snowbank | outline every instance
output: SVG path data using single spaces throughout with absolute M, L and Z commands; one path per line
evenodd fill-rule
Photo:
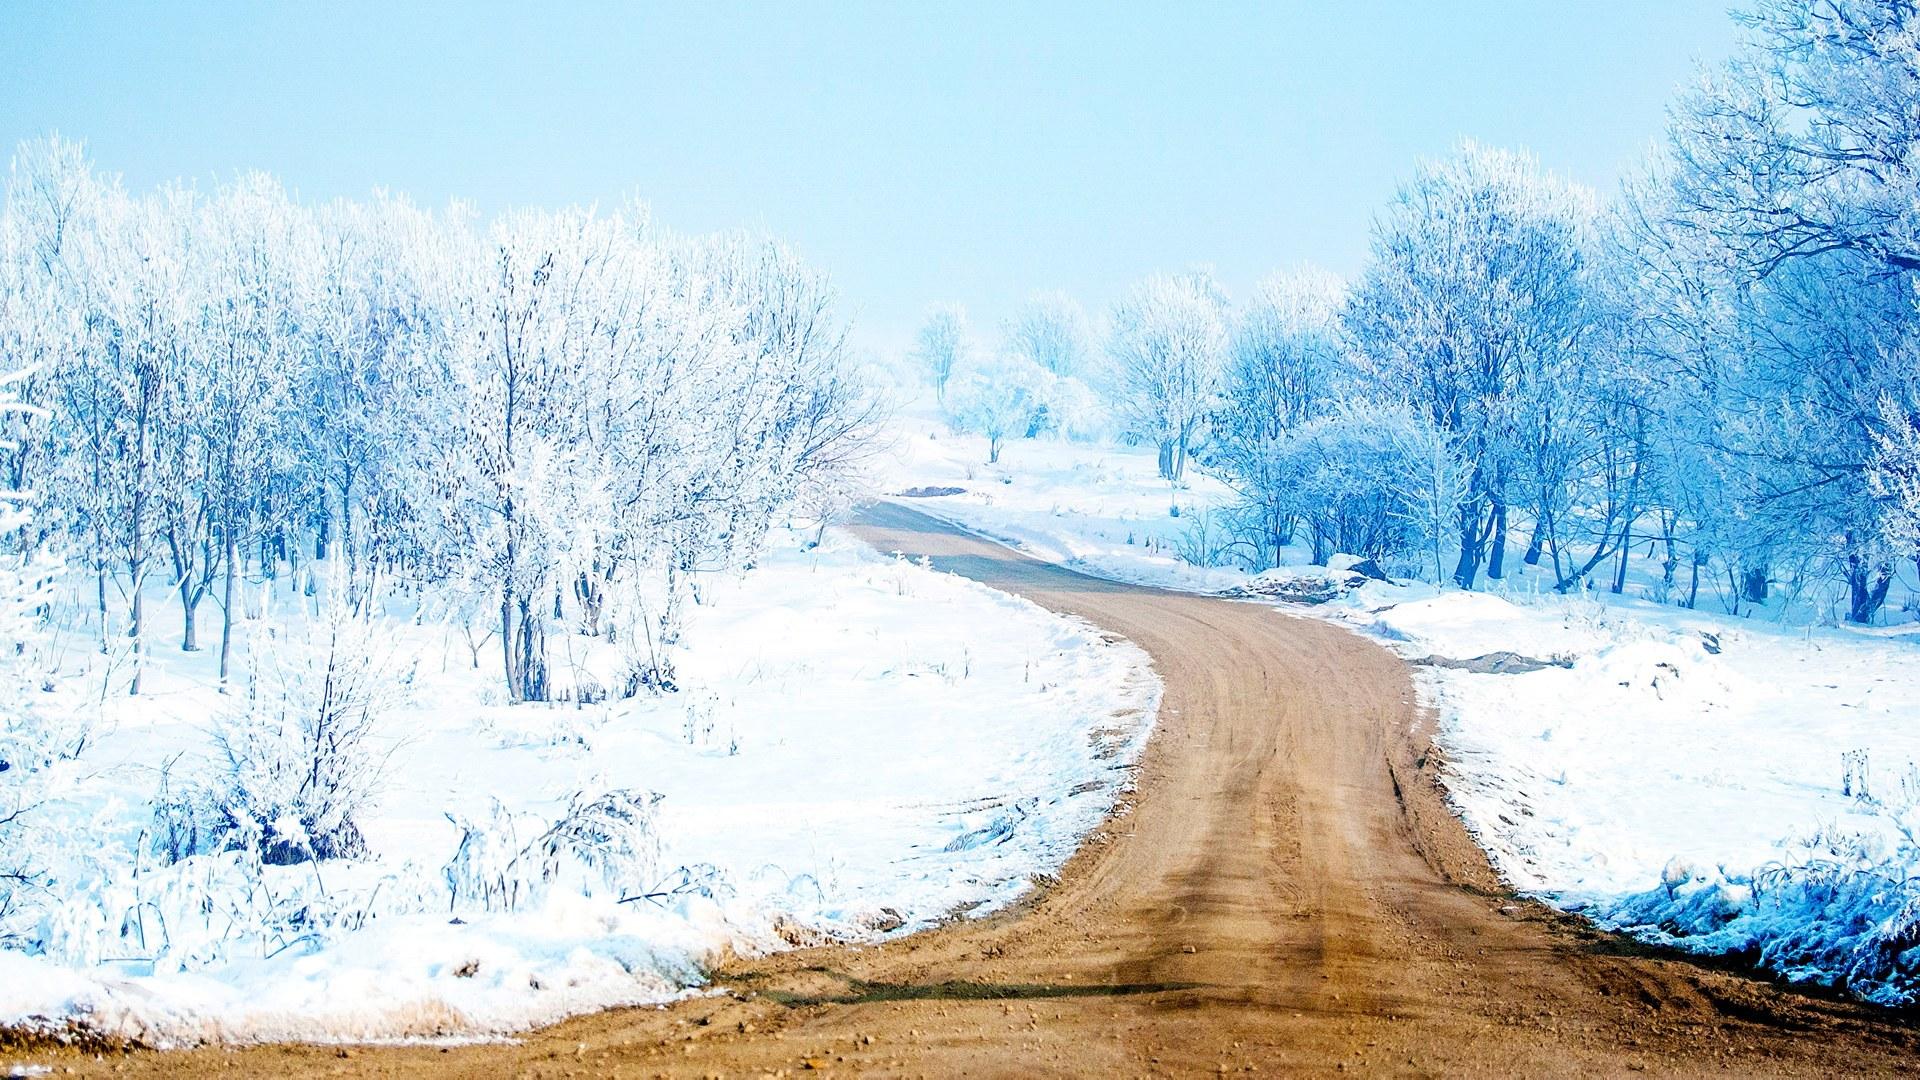
M 832 532 L 815 551 L 791 537 L 743 579 L 708 585 L 687 629 L 678 693 L 591 705 L 501 705 L 493 666 L 456 631 L 395 621 L 391 640 L 413 670 L 410 700 L 381 730 L 391 759 L 377 809 L 362 822 L 369 858 L 241 871 L 229 856 L 201 855 L 167 868 L 140 861 L 153 797 L 208 752 L 208 717 L 221 707 L 206 654 L 173 655 L 139 699 L 107 703 L 95 746 L 63 770 L 41 829 L 72 840 L 54 887 L 67 893 L 48 927 L 58 956 L 0 951 L 0 1022 L 86 1030 L 163 1045 L 208 1040 L 460 1038 L 503 1034 L 604 1005 L 663 1001 L 702 985 L 704 967 L 730 952 L 759 952 L 807 942 L 908 932 L 954 912 L 992 910 L 1056 870 L 1115 803 L 1151 725 L 1160 690 L 1144 653 L 1013 597 L 877 553 Z M 638 896 L 617 896 L 574 867 L 512 909 L 453 900 L 450 867 L 466 821 L 525 839 L 564 815 L 578 792 L 653 791 L 658 883 Z M 251 933 L 234 919 L 267 906 L 274 931 Z
M 1571 665 L 1505 676 L 1428 668 L 1422 682 L 1441 713 L 1439 741 L 1449 760 L 1449 795 L 1498 868 L 1517 889 L 1651 940 L 1695 951 L 1742 953 L 1793 979 L 1844 985 L 1870 1000 L 1908 1004 L 1920 988 L 1920 845 L 1920 731 L 1910 722 L 1920 686 L 1910 643 L 1837 629 L 1782 628 L 1631 601 L 1565 600 L 1524 605 L 1451 595 L 1381 609 L 1366 618 L 1398 640 L 1402 652 L 1470 656 L 1492 647 L 1571 658 Z

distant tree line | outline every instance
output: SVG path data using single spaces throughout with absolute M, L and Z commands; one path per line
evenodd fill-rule
M 1473 145 L 1416 168 L 1374 223 L 1369 263 L 1351 283 L 1309 269 L 1274 278 L 1236 309 L 1205 272 L 1142 281 L 1108 316 L 1100 350 L 1070 301 L 1038 302 L 1018 317 L 983 370 L 1010 372 L 1028 387 L 1023 404 L 1000 392 L 996 432 L 1037 433 L 1050 408 L 1035 368 L 1094 392 L 1121 435 L 1157 447 L 1162 476 L 1177 482 L 1191 460 L 1226 481 L 1241 497 L 1231 525 L 1240 559 L 1259 569 L 1302 540 L 1320 561 L 1339 551 L 1394 561 L 1466 588 L 1508 575 L 1513 557 L 1546 570 L 1558 587 L 1624 587 L 1630 555 L 1652 556 L 1668 597 L 1693 606 L 1706 580 L 1735 605 L 1765 600 L 1771 581 L 1842 583 L 1846 618 L 1865 623 L 1883 606 L 1900 564 L 1920 551 L 1920 107 L 1920 8 L 1892 0 L 1762 0 L 1737 16 L 1747 31 L 1739 54 L 1675 104 L 1665 148 L 1609 202 L 1543 170 L 1531 156 Z M 929 323 L 915 353 L 940 380 L 966 368 L 963 322 L 949 309 Z M 945 394 L 957 425 L 988 430 L 982 409 Z M 1046 354 L 1073 357 L 1064 368 L 1045 363 L 1035 342 L 1063 341 Z

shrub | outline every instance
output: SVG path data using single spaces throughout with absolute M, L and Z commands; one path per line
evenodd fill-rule
M 537 902 L 555 885 L 569 885 L 586 894 L 609 893 L 621 901 L 645 896 L 656 885 L 660 848 L 656 825 L 656 806 L 662 796 L 652 792 L 616 788 L 596 795 L 576 793 L 564 815 L 523 844 L 515 817 L 496 799 L 491 802 L 487 819 L 478 822 L 451 818 L 463 830 L 459 846 L 442 873 L 450 892 L 450 908 L 475 907 L 485 911 L 512 911 Z
M 379 647 L 370 617 L 330 606 L 319 619 L 298 631 L 269 630 L 252 650 L 246 688 L 212 730 L 216 753 L 214 776 L 176 799 L 164 796 L 157 802 L 155 836 L 159 851 L 174 862 L 195 854 L 257 845 L 265 865 L 364 856 L 367 847 L 355 819 L 370 806 L 382 783 L 387 753 L 378 749 L 376 732 L 384 715 L 399 702 L 411 677 L 397 670 L 389 650 Z
M 1840 987 L 1867 1001 L 1902 1006 L 1920 1001 L 1920 816 L 1911 807 L 1879 809 L 1885 829 L 1864 833 L 1823 829 L 1809 836 L 1795 855 L 1743 877 L 1677 863 L 1670 865 L 1659 887 L 1621 899 L 1603 913 L 1608 922 L 1660 942 L 1700 953 L 1740 953 L 1791 980 Z

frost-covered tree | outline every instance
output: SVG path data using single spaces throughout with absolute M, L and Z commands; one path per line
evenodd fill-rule
M 31 817 L 44 793 L 44 770 L 56 760 L 78 751 L 72 740 L 40 706 L 46 641 L 43 625 L 56 566 L 31 538 L 30 493 L 0 486 L 0 944 L 12 936 L 16 914 L 24 907 L 46 867 L 39 865 L 41 845 L 33 831 Z M 0 416 L 17 432 L 16 420 L 42 425 L 47 418 L 43 410 L 21 400 L 20 388 L 28 373 L 22 370 L 0 374 Z M 0 444 L 0 449 L 17 453 L 21 445 L 16 437 Z
M 632 288 L 639 265 L 618 241 L 624 222 L 598 219 L 582 211 L 554 214 L 527 211 L 505 216 L 474 244 L 470 297 L 453 346 L 464 431 L 454 455 L 468 463 L 465 499 L 476 509 L 469 528 L 476 541 L 485 587 L 496 593 L 506 682 L 514 701 L 547 699 L 549 672 L 546 642 L 579 519 L 594 508 L 601 482 L 589 429 L 618 350 L 631 339 L 632 322 L 609 325 L 601 337 L 593 321 Z
M 1228 348 L 1226 297 L 1208 273 L 1191 273 L 1178 276 L 1156 275 L 1137 285 L 1111 316 L 1107 350 L 1112 363 L 1116 411 L 1129 435 L 1157 446 L 1160 475 L 1176 482 L 1183 476 L 1189 455 L 1213 406 Z
M 447 519 L 458 548 L 474 548 L 480 573 L 469 580 L 495 598 L 507 682 L 516 700 L 544 700 L 551 691 L 546 641 L 569 604 L 578 604 L 586 628 L 596 629 L 611 592 L 642 602 L 641 577 L 656 581 L 654 611 L 627 611 L 628 631 L 649 641 L 645 670 L 630 673 L 622 692 L 672 683 L 659 649 L 675 641 L 684 589 L 693 574 L 741 565 L 756 549 L 780 509 L 833 490 L 855 463 L 872 409 L 845 369 L 844 330 L 831 314 L 831 292 L 784 251 L 734 238 L 688 245 L 655 240 L 640 216 L 578 213 L 512 215 L 470 241 L 490 270 L 470 275 L 449 349 L 461 431 L 442 472 L 459 480 Z
M 1588 193 L 1542 172 L 1531 157 L 1469 145 L 1452 158 L 1423 164 L 1376 223 L 1369 265 L 1353 291 L 1344 319 L 1359 361 L 1376 391 L 1414 405 L 1434 426 L 1459 442 L 1475 471 L 1469 495 L 1459 507 L 1454 582 L 1472 588 L 1484 564 L 1491 577 L 1502 574 L 1516 477 L 1525 448 L 1516 436 L 1527 430 L 1556 431 L 1551 413 L 1568 371 L 1585 361 L 1594 318 L 1588 258 L 1593 201 Z
M 207 276 L 200 328 L 203 335 L 193 357 L 201 370 L 189 383 L 202 392 L 179 395 L 186 421 L 202 430 L 207 458 L 207 508 L 219 550 L 205 561 L 219 566 L 221 627 L 218 670 L 223 681 L 229 673 L 242 557 L 263 523 L 261 500 L 275 472 L 285 467 L 290 425 L 285 424 L 292 372 L 299 361 L 297 322 L 311 304 L 307 294 L 314 242 L 306 215 L 290 204 L 276 182 L 258 173 L 243 176 L 203 208 L 202 267 Z
M 159 374 L 151 342 L 177 330 L 172 308 L 144 304 L 141 277 L 158 278 L 175 266 L 166 259 L 145 267 L 124 255 L 133 248 L 151 254 L 149 223 L 114 186 L 95 178 L 79 145 L 52 137 L 22 145 L 14 159 L 0 225 L 0 355 L 30 371 L 13 385 L 21 402 L 57 414 L 58 422 L 24 424 L 21 417 L 0 417 L 0 435 L 16 447 L 3 453 L 6 485 L 30 494 L 39 533 L 60 526 L 79 534 L 75 560 L 92 572 L 99 648 L 109 650 L 108 603 L 119 571 L 142 580 L 151 549 L 152 434 Z M 136 656 L 142 643 L 137 599 L 129 633 Z
M 1009 353 L 965 364 L 955 374 L 948 394 L 947 411 L 954 429 L 980 435 L 988 439 L 988 464 L 998 463 L 1005 439 L 1031 436 L 1046 415 L 1048 391 L 1054 380 L 1047 370 L 1021 355 Z
M 1750 31 L 1741 53 L 1675 109 L 1667 161 L 1653 193 L 1640 198 L 1633 234 L 1641 265 L 1659 268 L 1648 303 L 1683 399 L 1698 403 L 1676 429 L 1675 484 L 1710 492 L 1731 512 L 1703 515 L 1728 567 L 1742 567 L 1746 595 L 1764 598 L 1769 566 L 1784 561 L 1845 580 L 1848 619 L 1864 623 L 1881 607 L 1891 583 L 1893 559 L 1869 471 L 1884 441 L 1901 437 L 1887 424 L 1883 401 L 1912 401 L 1915 372 L 1905 358 L 1920 322 L 1914 291 L 1920 278 L 1920 151 L 1920 15 L 1910 5 L 1844 0 L 1762 0 L 1739 16 Z M 1697 322 L 1701 333 L 1674 329 L 1681 316 Z
M 653 231 L 644 211 L 515 213 L 480 230 L 463 207 L 427 214 L 393 197 L 309 208 L 265 176 L 247 175 L 203 195 L 175 186 L 141 197 L 93 175 L 77 147 L 52 140 L 21 152 L 0 221 L 0 346 L 32 368 L 14 388 L 53 420 L 0 453 L 4 479 L 33 481 L 35 542 L 65 531 L 85 557 L 103 654 L 130 640 L 138 693 L 150 590 L 164 584 L 182 605 L 185 649 L 199 649 L 207 600 L 221 611 L 220 670 L 232 668 L 251 587 L 297 579 L 309 594 L 328 589 L 356 610 L 377 608 L 389 588 L 409 589 L 470 624 L 486 608 L 514 700 L 547 699 L 555 689 L 545 641 L 556 632 L 605 636 L 643 660 L 618 689 L 667 686 L 682 604 L 701 574 L 749 565 L 775 522 L 797 506 L 821 515 L 845 506 L 875 411 L 846 357 L 846 331 L 826 283 L 781 247 L 741 236 L 683 240 Z M 565 693 L 604 694 L 578 671 Z M 17 434 L 15 421 L 0 416 L 0 441 Z
M 335 575 L 350 600 L 361 597 L 377 576 L 434 573 L 435 547 L 428 534 L 437 486 L 431 448 L 449 443 L 455 419 L 444 406 L 451 399 L 445 338 L 454 314 L 446 294 L 439 220 L 399 199 L 382 196 L 367 204 L 339 202 L 318 213 L 312 243 L 313 277 L 296 347 L 303 353 L 296 384 L 288 389 L 302 404 L 290 429 L 295 459 L 263 538 L 271 547 L 262 564 L 268 574 L 274 561 L 298 559 L 299 551 L 287 538 L 300 528 L 313 529 L 316 557 L 336 556 Z
M 945 305 L 934 309 L 927 317 L 917 333 L 911 356 L 925 372 L 935 388 L 937 399 L 944 403 L 947 386 L 956 368 L 965 358 L 970 348 L 965 311 L 957 306 Z
M 6 193 L 7 212 L 0 219 L 0 321 L 0 361 L 17 369 L 9 381 L 14 401 L 35 408 L 44 407 L 53 397 L 53 376 L 83 331 L 72 306 L 56 302 L 61 293 L 80 285 L 74 239 L 97 204 L 96 186 L 79 145 L 52 137 L 24 144 L 13 162 Z M 45 424 L 26 414 L 0 415 L 0 434 L 12 447 L 0 453 L 0 483 L 15 492 L 29 492 L 46 484 L 57 459 Z
M 1739 55 L 1679 104 L 1672 133 L 1673 185 L 1679 216 L 1719 238 L 1740 269 L 1759 279 L 1785 264 L 1840 253 L 1883 272 L 1920 272 L 1920 116 L 1912 105 L 1920 96 L 1920 8 L 1887 0 L 1757 0 L 1735 16 L 1750 31 Z
M 1005 351 L 1023 358 L 1060 377 L 1084 377 L 1091 333 L 1085 313 L 1072 298 L 1061 292 L 1047 292 L 1033 296 L 1007 321 L 1003 329 Z
M 1304 426 L 1330 411 L 1348 380 L 1338 320 L 1344 285 L 1335 275 L 1305 268 L 1264 282 L 1234 321 L 1218 407 L 1210 421 L 1212 437 L 1203 464 L 1223 477 L 1240 497 L 1249 540 L 1268 566 L 1293 539 L 1296 522 L 1311 511 L 1312 500 L 1303 482 L 1311 458 L 1299 436 Z
M 1920 551 L 1920 407 L 1888 397 L 1881 404 L 1883 430 L 1875 434 L 1876 448 L 1870 463 L 1868 479 L 1871 489 L 1881 500 L 1881 518 L 1884 537 L 1889 543 L 1906 550 Z
M 78 348 L 55 372 L 59 421 L 54 427 L 69 468 L 80 471 L 61 487 L 71 495 L 69 522 L 88 531 L 95 571 L 103 652 L 109 647 L 109 578 L 117 578 L 126 598 L 125 634 L 134 658 L 128 692 L 138 694 L 146 642 L 145 589 L 164 557 L 168 449 L 179 434 L 167 424 L 173 383 L 185 360 L 196 318 L 188 265 L 195 207 L 190 194 L 172 187 L 146 199 L 133 199 L 115 187 L 102 186 L 90 226 L 72 236 L 77 265 L 67 287 L 58 291 L 54 303 L 73 311 L 85 329 Z

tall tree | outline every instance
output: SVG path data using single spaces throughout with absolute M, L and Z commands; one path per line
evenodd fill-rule
M 1305 475 L 1314 459 L 1301 435 L 1304 427 L 1330 411 L 1349 376 L 1344 359 L 1338 317 L 1345 285 L 1336 276 L 1316 269 L 1303 269 L 1264 281 L 1233 324 L 1219 405 L 1211 424 L 1213 438 L 1204 459 L 1239 494 L 1243 509 L 1254 519 L 1248 531 L 1263 564 L 1271 565 L 1293 538 L 1296 519 L 1313 514 Z M 1327 539 L 1323 530 L 1316 534 L 1316 555 L 1322 555 L 1318 542 Z
M 1061 292 L 1047 292 L 1033 296 L 1008 320 L 1004 328 L 1005 350 L 1043 368 L 1055 376 L 1078 377 L 1084 374 L 1091 333 L 1084 312 L 1072 298 Z
M 924 370 L 935 387 L 937 400 L 944 403 L 948 384 L 956 368 L 966 357 L 969 347 L 966 317 L 962 309 L 951 304 L 934 309 L 927 317 L 917 334 L 911 354 Z
M 1590 320 L 1587 257 L 1593 201 L 1587 192 L 1542 172 L 1532 157 L 1468 144 L 1451 159 L 1423 164 L 1375 224 L 1370 263 L 1354 289 L 1345 317 L 1358 357 L 1378 391 L 1408 401 L 1460 446 L 1474 468 L 1471 490 L 1458 511 L 1458 555 L 1452 578 L 1462 588 L 1473 588 L 1484 564 L 1495 577 L 1502 571 L 1517 462 L 1516 418 L 1548 406 L 1558 387 L 1557 368 L 1577 361 Z
M 1209 274 L 1195 272 L 1177 276 L 1156 275 L 1137 285 L 1113 311 L 1107 347 L 1114 369 L 1116 408 L 1129 434 L 1157 445 L 1160 476 L 1176 482 L 1183 477 L 1189 454 L 1214 403 L 1228 348 L 1226 297 Z
M 1689 441 L 1696 454 L 1720 474 L 1720 489 L 1746 523 L 1739 558 L 1760 568 L 1748 592 L 1764 590 L 1765 565 L 1779 557 L 1835 567 L 1848 586 L 1848 619 L 1868 622 L 1883 603 L 1893 576 L 1892 559 L 1869 474 L 1878 447 L 1905 437 L 1892 427 L 1915 422 L 1882 403 L 1915 400 L 1916 372 L 1906 358 L 1920 326 L 1920 110 L 1920 8 L 1871 0 L 1761 0 L 1739 16 L 1750 32 L 1737 57 L 1674 110 L 1665 190 L 1643 214 L 1642 249 L 1690 251 L 1664 294 L 1668 306 L 1684 308 L 1689 294 L 1714 290 L 1729 298 L 1714 328 L 1734 346 L 1725 356 L 1700 348 L 1687 356 L 1688 395 L 1711 402 Z

